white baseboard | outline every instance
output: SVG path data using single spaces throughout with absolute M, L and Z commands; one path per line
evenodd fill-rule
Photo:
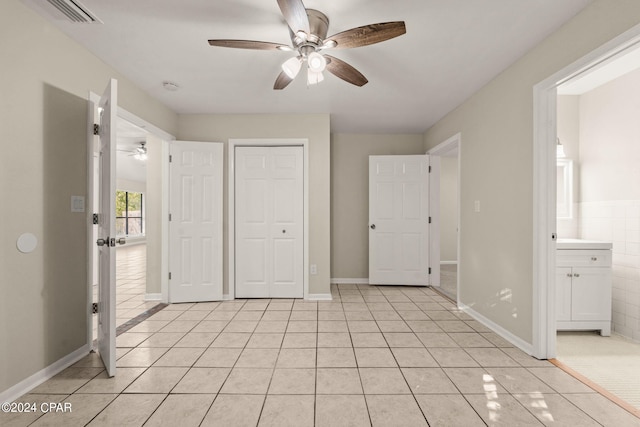
M 467 306 L 459 302 L 458 307 L 466 313 L 485 326 L 489 328 L 494 332 L 503 338 L 529 355 L 533 355 L 533 345 L 523 340 L 501 326 L 483 316 L 468 306 Z
M 91 347 L 87 344 L 55 362 L 6 390 L 0 393 L 0 402 L 12 402 L 65 369 L 88 355 Z
M 162 301 L 162 294 L 160 293 L 146 293 L 145 296 L 145 301 Z
M 306 300 L 317 301 L 331 301 L 333 296 L 329 293 L 325 294 L 308 294 Z
M 331 278 L 329 283 L 336 284 L 369 284 L 369 279 L 367 278 Z
M 440 261 L 440 264 L 443 265 L 455 265 L 459 263 L 456 261 Z

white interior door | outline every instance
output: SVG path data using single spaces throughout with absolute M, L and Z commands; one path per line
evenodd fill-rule
M 304 173 L 303 146 L 253 147 L 237 146 L 235 150 L 235 280 L 236 298 L 302 298 L 304 293 L 303 281 L 304 255 L 304 231 L 303 226 L 304 204 Z
M 223 143 L 173 141 L 170 146 L 170 264 L 169 301 L 174 303 L 179 302 L 194 302 L 223 300 L 222 274 L 222 259 Z
M 429 159 L 427 155 L 414 155 L 402 156 L 369 156 L 369 283 L 391 285 L 428 285 L 429 238 L 428 234 L 429 200 Z
M 116 283 L 115 268 L 116 257 L 115 248 L 116 243 L 115 220 L 116 136 L 117 92 L 117 83 L 116 79 L 111 79 L 99 103 L 100 110 L 100 129 L 99 133 L 100 143 L 99 168 L 99 210 L 98 239 L 96 243 L 99 247 L 98 263 L 99 267 L 98 306 L 98 346 L 99 352 L 109 376 L 114 376 L 116 369 L 116 339 L 115 308 L 116 296 L 115 287 Z

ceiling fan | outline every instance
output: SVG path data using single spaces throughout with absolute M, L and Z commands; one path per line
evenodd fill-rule
M 146 141 L 141 141 L 138 146 L 131 150 L 118 149 L 118 151 L 129 153 L 128 156 L 132 156 L 136 159 L 142 161 L 148 160 L 147 159 L 147 152 Z
M 352 66 L 337 58 L 323 53 L 326 49 L 343 49 L 359 47 L 374 44 L 394 38 L 406 33 L 405 23 L 400 21 L 372 24 L 350 29 L 327 37 L 329 18 L 321 12 L 314 9 L 306 9 L 302 0 L 277 0 L 280 9 L 289 27 L 292 46 L 275 43 L 259 41 L 219 39 L 207 41 L 213 46 L 260 50 L 276 50 L 297 52 L 296 56 L 289 59 L 282 64 L 282 71 L 278 76 L 274 85 L 275 90 L 282 90 L 293 81 L 300 71 L 303 64 L 307 64 L 307 83 L 311 85 L 316 84 L 324 80 L 323 71 L 326 70 L 343 80 L 357 86 L 364 86 L 368 81 L 365 76 Z

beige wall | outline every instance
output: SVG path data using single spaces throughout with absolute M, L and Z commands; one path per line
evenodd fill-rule
M 101 94 L 110 77 L 119 79 L 120 106 L 170 132 L 177 129 L 177 116 L 130 83 L 116 72 L 22 4 L 20 0 L 3 0 L 0 4 L 0 76 L 5 83 L 0 98 L 0 142 L 2 149 L 0 160 L 0 189 L 2 196 L 0 212 L 0 361 L 0 393 L 86 344 L 87 332 L 87 255 L 86 214 L 69 212 L 71 195 L 87 196 L 87 99 L 89 90 Z M 29 254 L 18 253 L 15 240 L 24 232 L 34 233 L 40 242 L 35 251 Z
M 309 292 L 313 294 L 330 294 L 329 278 L 330 268 L 330 196 L 329 192 L 330 154 L 330 120 L 328 114 L 312 114 L 308 115 L 179 115 L 178 139 L 193 141 L 225 142 L 224 201 L 224 250 L 223 254 L 224 272 L 223 276 L 224 292 L 228 293 L 228 256 L 227 252 L 228 238 L 228 183 L 227 179 L 228 159 L 227 144 L 229 139 L 258 138 L 305 138 L 309 140 L 309 214 L 310 250 L 309 263 L 317 265 L 317 275 L 310 276 Z
M 368 184 L 369 180 L 368 163 L 368 155 L 389 155 L 424 154 L 423 135 L 382 135 L 342 134 L 338 133 L 331 136 L 331 278 L 368 278 Z
M 533 171 L 533 86 L 544 79 L 640 22 L 640 3 L 636 0 L 596 0 L 582 12 L 537 46 L 427 131 L 425 135 L 425 147 L 430 148 L 461 131 L 463 143 L 461 154 L 461 224 L 460 301 L 528 343 L 532 343 Z M 481 201 L 481 212 L 475 213 L 473 209 L 475 200 Z
M 457 253 L 458 201 L 458 157 L 440 157 L 440 256 L 441 262 L 457 262 Z

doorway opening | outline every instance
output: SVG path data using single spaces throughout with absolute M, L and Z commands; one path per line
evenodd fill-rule
M 588 378 L 640 410 L 640 398 L 636 395 L 640 384 L 632 373 L 640 370 L 640 300 L 636 297 L 640 292 L 640 202 L 640 192 L 633 183 L 638 181 L 636 172 L 640 151 L 637 141 L 640 136 L 635 117 L 640 105 L 640 47 L 634 46 L 615 59 L 584 75 L 558 86 L 557 107 L 557 136 L 562 148 L 558 149 L 557 214 L 558 245 L 556 319 L 558 323 L 557 344 L 557 360 Z M 589 245 L 592 257 L 607 260 L 600 264 L 580 267 L 571 279 L 559 272 L 571 269 L 564 262 L 567 242 L 576 247 Z M 586 315 L 594 319 L 602 318 L 605 322 L 573 327 L 574 318 Z M 589 294 L 587 298 L 574 296 L 571 289 Z M 590 290 L 587 280 L 594 281 Z
M 566 328 L 566 304 L 559 292 L 568 289 L 573 290 L 573 283 L 569 288 L 560 280 L 566 261 L 559 258 L 567 242 L 555 240 L 566 236 L 577 240 L 594 239 L 613 247 L 612 261 L 606 269 L 613 270 L 612 281 L 622 283 L 615 278 L 633 266 L 624 264 L 623 269 L 616 269 L 617 258 L 625 263 L 635 258 L 619 251 L 622 246 L 627 250 L 626 209 L 622 206 L 604 206 L 610 203 L 628 203 L 627 196 L 616 194 L 627 187 L 632 189 L 637 178 L 606 188 L 607 178 L 594 172 L 603 167 L 597 163 L 622 155 L 623 161 L 634 157 L 635 146 L 614 148 L 611 144 L 625 138 L 618 125 L 606 131 L 584 133 L 590 127 L 603 125 L 600 119 L 592 119 L 582 127 L 579 122 L 573 125 L 574 132 L 568 131 L 564 124 L 559 123 L 559 116 L 566 113 L 567 102 L 577 104 L 576 114 L 580 119 L 591 111 L 600 114 L 610 105 L 610 100 L 592 105 L 586 94 L 592 89 L 594 97 L 612 88 L 615 83 L 604 89 L 602 76 L 612 72 L 626 79 L 637 72 L 627 67 L 625 71 L 620 71 L 620 66 L 637 54 L 640 46 L 640 26 L 636 26 L 534 86 L 534 216 L 533 339 L 534 356 L 541 359 L 562 358 L 561 351 L 570 354 L 571 343 L 557 342 L 557 330 Z M 594 290 L 581 292 L 586 298 L 574 299 L 569 293 L 563 296 L 569 300 L 569 316 L 576 313 L 575 307 L 584 308 L 584 300 L 593 297 Z M 601 329 L 605 336 L 610 325 L 596 328 L 589 324 L 577 324 L 576 329 Z M 614 284 L 607 297 L 613 300 L 620 299 L 620 289 Z M 616 304 L 605 300 L 607 312 L 617 318 Z M 625 227 L 614 225 L 615 216 L 624 212 Z M 614 160 L 617 178 L 625 174 L 624 166 Z M 617 200 L 600 200 L 596 194 L 603 191 Z M 558 161 L 558 144 L 562 145 L 566 157 L 562 162 Z M 558 98 L 558 95 L 585 97 L 583 110 L 579 99 Z M 591 332 L 572 332 L 567 334 L 585 334 L 584 338 L 606 338 L 596 336 Z M 598 256 L 588 258 L 589 264 L 607 261 Z M 571 277 L 582 279 L 582 271 L 571 271 Z M 625 364 L 600 361 L 599 367 Z M 569 91 L 583 91 L 588 85 L 592 87 L 579 95 L 569 95 Z M 604 354 L 611 356 L 617 350 L 606 350 Z M 613 325 L 614 332 L 620 319 L 615 319 Z M 635 101 L 638 97 L 629 96 L 624 97 Z M 640 314 L 640 310 L 635 313 L 635 323 Z M 618 120 L 624 113 L 616 112 Z M 640 214 L 636 214 L 637 221 L 640 225 Z M 616 249 L 618 239 L 623 244 Z M 639 63 L 637 57 L 629 62 Z M 629 285 L 626 277 L 622 282 Z M 590 267 L 602 268 L 595 264 Z
M 149 132 L 125 119 L 118 117 L 116 129 L 117 140 L 116 151 L 116 193 L 115 197 L 116 239 L 124 238 L 127 244 L 115 246 L 116 260 L 116 329 L 157 304 L 157 302 L 146 300 L 147 288 L 146 284 L 147 268 L 147 229 L 146 224 L 147 164 L 149 157 L 147 151 L 154 145 L 149 143 Z M 94 151 L 93 190 L 93 212 L 99 212 L 98 202 L 100 198 L 99 173 L 99 147 Z M 92 291 L 94 305 L 98 303 L 98 278 L 97 245 L 92 252 L 94 257 Z M 93 340 L 97 340 L 97 314 L 93 314 Z M 93 242 L 98 239 L 98 227 L 93 225 Z
M 431 211 L 432 220 L 431 243 L 431 264 L 432 268 L 431 285 L 439 287 L 440 291 L 457 303 L 459 294 L 459 269 L 460 223 L 459 219 L 460 191 L 460 158 L 461 134 L 457 134 L 428 151 L 430 158 L 431 170 L 430 195 L 431 201 L 430 206 L 436 207 L 437 211 Z

